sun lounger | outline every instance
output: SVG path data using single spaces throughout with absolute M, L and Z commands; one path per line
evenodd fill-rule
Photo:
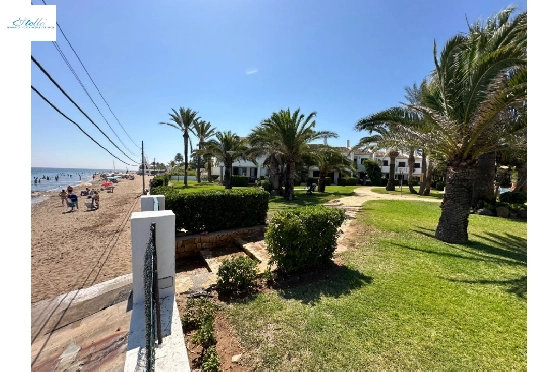
M 91 201 L 86 201 L 84 204 L 87 210 L 92 210 L 96 209 L 94 205 L 94 204 L 93 200 L 89 200 Z

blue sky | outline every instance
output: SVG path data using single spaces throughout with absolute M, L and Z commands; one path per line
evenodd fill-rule
M 180 131 L 157 123 L 168 120 L 171 108 L 190 107 L 219 130 L 232 130 L 243 137 L 274 111 L 300 108 L 304 115 L 316 110 L 316 129 L 336 131 L 340 138 L 329 140 L 330 144 L 344 146 L 349 139 L 352 146 L 368 133 L 353 131 L 355 122 L 366 115 L 398 104 L 404 100 L 405 87 L 420 82 L 433 68 L 433 45 L 435 40 L 439 49 L 451 35 L 467 31 L 467 22 L 487 18 L 509 5 L 517 5 L 519 10 L 527 10 L 527 2 L 489 1 L 332 1 L 328 0 L 188 1 L 133 2 L 129 0 L 84 2 L 60 0 L 46 2 L 57 6 L 57 21 L 118 120 L 112 114 L 60 32 L 57 33 L 57 43 L 107 121 L 100 114 L 58 52 L 52 42 L 32 42 L 32 54 L 95 123 L 123 152 L 118 149 L 84 116 L 62 94 L 35 65 L 31 64 L 32 84 L 64 113 L 79 124 L 81 128 L 120 159 L 130 164 L 139 161 L 141 140 L 150 161 L 169 162 L 183 147 Z M 32 92 L 31 166 L 105 168 L 112 167 L 114 158 Z M 137 169 L 115 159 L 116 168 Z

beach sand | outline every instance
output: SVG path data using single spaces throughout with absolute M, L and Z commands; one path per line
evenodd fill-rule
M 75 187 L 74 192 L 79 198 L 79 209 L 65 213 L 69 209 L 62 203 L 58 193 L 41 193 L 45 200 L 31 205 L 31 303 L 52 298 L 70 291 L 88 287 L 132 272 L 131 253 L 130 219 L 131 213 L 140 211 L 140 197 L 142 193 L 142 176 L 136 176 L 134 180 L 124 180 L 116 184 L 114 192 L 100 191 L 100 206 L 98 210 L 87 211 L 84 205 L 86 198 L 78 195 L 86 187 Z M 100 189 L 101 180 L 93 180 L 91 188 Z M 146 189 L 151 177 L 145 176 Z

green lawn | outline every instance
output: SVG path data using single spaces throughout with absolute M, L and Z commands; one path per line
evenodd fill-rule
M 301 371 L 446 370 L 522 371 L 527 369 L 527 265 L 527 222 L 471 214 L 469 221 L 469 243 L 465 245 L 451 245 L 432 238 L 440 213 L 439 204 L 416 201 L 387 200 L 367 202 L 356 220 L 363 235 L 359 248 L 341 253 L 345 265 L 328 279 L 294 288 L 260 293 L 246 300 L 228 305 L 225 313 L 246 352 L 241 360 L 253 370 Z
M 307 195 L 305 186 L 295 187 L 294 196 L 295 194 L 295 199 L 291 201 L 284 200 L 283 196 L 274 196 L 270 198 L 268 217 L 269 219 L 277 212 L 284 209 L 303 206 L 316 205 L 325 203 L 331 200 L 353 195 L 354 191 L 358 186 L 327 186 L 324 193 L 315 192 L 310 195 Z
M 408 186 L 402 186 L 402 195 L 411 195 L 415 196 L 419 198 L 428 198 L 443 199 L 444 195 L 443 192 L 433 189 L 431 189 L 429 196 L 425 196 L 411 193 Z M 386 194 L 401 195 L 401 189 L 400 185 L 395 187 L 395 191 L 387 191 L 384 186 L 382 187 L 372 187 L 372 191 L 376 193 L 382 194 Z M 418 192 L 419 190 L 419 186 L 413 188 Z
M 194 181 L 189 181 L 187 188 L 182 181 L 171 180 L 170 183 L 172 187 L 182 192 L 188 193 L 192 192 L 196 192 L 208 190 L 224 190 L 224 186 L 221 186 L 217 184 L 205 182 L 197 183 Z

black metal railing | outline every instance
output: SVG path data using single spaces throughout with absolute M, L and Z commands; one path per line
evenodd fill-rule
M 150 229 L 150 237 L 144 259 L 144 284 L 145 306 L 146 350 L 146 371 L 155 371 L 155 341 L 157 333 L 158 344 L 162 344 L 160 313 L 160 307 L 158 281 L 157 264 L 156 235 L 156 224 L 152 223 Z

